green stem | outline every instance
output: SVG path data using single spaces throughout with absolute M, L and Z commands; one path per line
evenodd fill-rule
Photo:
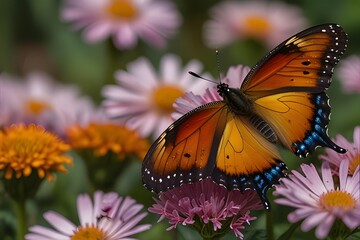
M 26 227 L 26 215 L 25 204 L 25 200 L 23 199 L 17 199 L 14 201 L 15 205 L 15 209 L 17 221 L 17 228 L 18 226 L 17 233 L 17 239 L 19 240 L 23 240 L 27 230 Z
M 274 237 L 274 228 L 272 215 L 271 211 L 266 211 L 266 226 L 267 238 L 268 240 L 272 240 L 276 239 Z

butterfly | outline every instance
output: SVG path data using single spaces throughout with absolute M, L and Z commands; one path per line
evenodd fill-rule
M 325 91 L 330 85 L 334 67 L 347 47 L 347 35 L 338 24 L 324 24 L 307 29 L 291 37 L 272 50 L 249 71 L 240 88 L 230 88 L 226 83 L 219 83 L 216 88 L 223 100 L 209 103 L 196 108 L 184 115 L 168 127 L 151 146 L 142 164 L 142 179 L 145 187 L 156 193 L 163 192 L 183 184 L 192 183 L 208 178 L 230 190 L 237 189 L 243 191 L 249 189 L 256 190 L 267 210 L 271 207 L 266 196 L 267 190 L 277 183 L 280 178 L 285 176 L 286 165 L 282 161 L 276 145 L 279 143 L 300 157 L 305 157 L 319 146 L 328 147 L 339 153 L 345 153 L 346 150 L 332 142 L 327 133 L 330 112 L 329 99 Z

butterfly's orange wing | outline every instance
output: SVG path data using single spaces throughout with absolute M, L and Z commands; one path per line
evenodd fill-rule
M 211 178 L 216 182 L 225 186 L 229 189 L 257 189 L 267 207 L 266 192 L 283 174 L 282 172 L 285 166 L 280 160 L 280 156 L 275 146 L 261 136 L 245 117 L 234 115 L 224 102 L 215 102 L 200 107 L 188 113 L 178 120 L 165 131 L 155 142 L 144 159 L 142 173 L 145 186 L 155 192 L 162 192 L 185 183 L 196 182 L 205 178 Z
M 310 28 L 304 31 L 299 33 L 285 41 L 274 49 L 257 64 L 252 69 L 242 84 L 241 89 L 246 94 L 255 98 L 258 98 L 264 95 L 272 95 L 276 93 L 299 91 L 317 93 L 324 91 L 330 84 L 334 66 L 338 63 L 340 57 L 344 52 L 347 46 L 347 35 L 340 26 L 333 24 L 327 24 Z
M 340 26 L 334 24 L 317 26 L 306 30 L 285 41 L 272 51 L 250 71 L 241 87 L 241 91 L 254 101 L 254 111 L 272 127 L 281 142 L 299 156 L 305 156 L 310 153 L 318 146 L 327 146 L 338 152 L 346 152 L 342 148 L 334 144 L 327 135 L 327 125 L 329 121 L 330 107 L 328 103 L 328 98 L 324 91 L 330 84 L 334 66 L 336 65 L 347 46 L 347 36 Z

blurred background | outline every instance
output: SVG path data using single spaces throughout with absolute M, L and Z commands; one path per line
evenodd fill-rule
M 179 56 L 184 65 L 192 59 L 197 59 L 204 65 L 204 72 L 210 73 L 216 81 L 219 74 L 224 75 L 230 66 L 240 64 L 253 66 L 276 45 L 251 35 L 240 37 L 220 47 L 220 55 L 216 57 L 215 50 L 207 40 L 204 27 L 209 20 L 214 18 L 210 11 L 215 8 L 220 1 L 209 0 L 187 1 L 166 1 L 173 3 L 182 19 L 172 36 L 166 38 L 167 46 L 162 48 L 155 47 L 140 39 L 135 46 L 125 49 L 120 49 L 115 46 L 111 37 L 91 44 L 83 38 L 83 29 L 73 29 L 71 21 L 64 19 L 61 14 L 66 1 L 54 0 L 0 0 L 0 73 L 14 76 L 22 81 L 32 72 L 46 73 L 59 83 L 77 85 L 82 95 L 89 97 L 99 106 L 104 98 L 101 94 L 101 89 L 106 85 L 115 83 L 114 72 L 121 69 L 126 71 L 128 64 L 141 57 L 149 59 L 156 69 L 159 65 L 160 59 L 166 54 L 171 53 Z M 85 165 L 82 158 L 72 151 L 70 155 L 74 158 L 74 166 L 68 168 L 68 174 L 58 174 L 54 182 L 44 182 L 35 198 L 27 202 L 28 216 L 28 225 L 38 224 L 47 225 L 41 215 L 46 211 L 51 210 L 59 212 L 73 221 L 77 222 L 75 201 L 78 194 L 91 191 Z M 360 55 L 360 1 L 352 0 L 347 1 L 325 0 L 318 1 L 306 0 L 300 1 L 275 1 L 296 8 L 299 14 L 294 16 L 293 22 L 299 21 L 298 16 L 302 18 L 301 23 L 287 31 L 291 34 L 280 38 L 284 40 L 291 35 L 301 31 L 308 27 L 324 23 L 336 23 L 342 26 L 349 36 L 349 45 L 343 59 L 353 55 Z M 344 90 L 337 70 L 338 66 L 335 70 L 333 83 L 328 92 L 332 109 L 329 134 L 332 138 L 337 134 L 342 134 L 352 141 L 353 128 L 360 124 L 360 91 L 351 93 Z M 140 173 L 141 161 L 131 161 L 114 181 L 113 190 L 122 195 L 129 195 L 147 207 L 153 204 L 152 194 L 142 186 Z M 166 221 L 156 224 L 158 216 L 149 214 L 143 222 L 149 222 L 153 224 L 152 230 L 136 235 L 140 239 L 194 239 L 198 237 L 194 232 L 181 226 L 175 231 L 164 231 L 169 226 Z M 1 239 L 12 239 L 16 230 L 16 220 L 11 209 L 11 202 L 1 186 L 0 191 L 0 233 Z M 258 220 L 245 230 L 245 239 L 264 239 L 265 220 L 263 210 L 256 214 Z M 273 210 L 276 235 L 280 235 L 290 225 L 285 218 L 291 209 L 274 205 Z M 298 169 L 301 162 L 320 162 L 316 156 L 324 150 L 318 149 L 315 154 L 305 160 L 299 159 L 284 150 L 284 159 L 290 169 Z M 304 233 L 297 230 L 297 239 L 304 239 Z M 291 24 L 292 18 L 283 20 L 283 25 Z M 315 235 L 311 232 L 307 234 L 310 238 Z M 230 234 L 229 239 L 235 238 Z

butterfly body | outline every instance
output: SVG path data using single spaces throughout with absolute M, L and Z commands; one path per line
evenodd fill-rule
M 252 110 L 252 103 L 250 99 L 243 93 L 238 89 L 233 88 L 229 88 L 228 84 L 222 83 L 221 83 L 217 85 L 219 95 L 224 98 L 224 102 L 226 102 L 231 111 L 235 114 L 243 115 L 247 115 L 251 114 Z
M 301 157 L 305 157 L 319 146 L 328 147 L 342 154 L 347 151 L 331 141 L 327 134 L 330 112 L 329 99 L 324 91 L 330 85 L 333 68 L 346 48 L 347 38 L 341 27 L 333 24 L 327 24 L 308 29 L 286 40 L 264 57 L 247 75 L 240 88 L 231 88 L 225 83 L 218 84 L 218 93 L 224 99 L 200 106 L 186 114 L 176 121 L 154 142 L 143 161 L 142 178 L 145 186 L 155 192 L 159 193 L 184 184 L 196 182 L 208 177 L 229 189 L 238 189 L 242 191 L 252 189 L 257 191 L 266 208 L 270 208 L 266 195 L 267 190 L 283 176 L 286 166 L 282 161 L 277 146 L 277 142 Z

